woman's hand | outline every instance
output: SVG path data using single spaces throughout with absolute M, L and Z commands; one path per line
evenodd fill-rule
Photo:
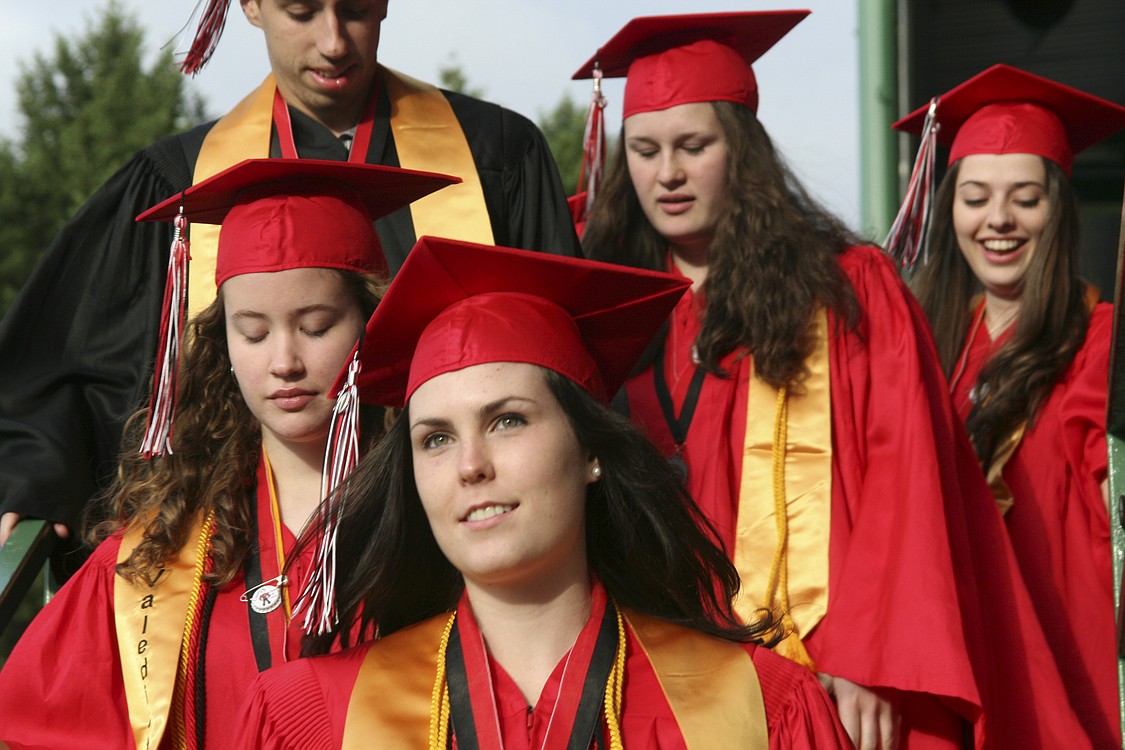
M 6 543 L 17 523 L 23 519 L 22 515 L 14 512 L 6 512 L 0 516 L 0 547 L 3 547 Z M 70 534 L 69 528 L 63 524 L 56 523 L 54 526 L 55 533 L 61 538 L 68 538 Z
M 827 692 L 835 701 L 842 725 L 858 750 L 896 750 L 899 743 L 900 715 L 891 701 L 870 689 L 842 678 L 819 672 L 817 677 Z

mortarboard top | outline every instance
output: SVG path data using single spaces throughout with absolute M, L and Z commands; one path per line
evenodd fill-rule
M 1076 153 L 1125 127 L 1125 107 L 1078 90 L 1006 65 L 995 65 L 939 96 L 935 114 L 938 127 L 937 142 L 951 147 L 949 163 L 971 154 L 1031 153 L 1050 159 L 1069 173 Z M 917 135 L 921 134 L 929 104 L 894 123 L 892 128 Z
M 308 267 L 336 268 L 364 273 L 385 271 L 385 260 L 372 221 L 461 179 L 445 175 L 374 165 L 304 159 L 248 159 L 212 176 L 138 215 L 137 221 L 153 220 L 174 221 L 181 211 L 190 223 L 222 224 L 217 245 L 216 287 L 234 275 Z
M 616 392 L 690 283 L 672 275 L 577 258 L 423 236 L 415 245 L 368 323 L 360 356 L 363 367 L 357 381 L 361 400 L 402 407 L 419 385 L 441 374 L 489 362 L 518 362 L 540 365 L 568 377 L 604 403 Z
M 623 103 L 623 119 L 637 113 L 664 109 L 682 104 L 710 101 L 730 101 L 747 106 L 756 112 L 758 107 L 758 89 L 751 65 L 810 13 L 807 9 L 779 11 L 737 12 L 638 17 L 630 21 L 573 75 L 574 79 L 593 78 L 595 65 L 600 68 L 604 77 L 627 77 Z

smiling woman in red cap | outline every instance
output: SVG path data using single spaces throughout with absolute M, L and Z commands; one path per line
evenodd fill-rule
M 628 413 L 685 473 L 691 494 L 717 529 L 742 578 L 737 610 L 746 617 L 763 605 L 781 612 L 790 634 L 777 650 L 815 670 L 836 701 L 844 725 L 858 747 L 959 747 L 971 731 L 979 747 L 1066 747 L 1080 731 L 1066 703 L 996 511 L 973 464 L 972 450 L 956 427 L 925 321 L 887 258 L 858 240 L 810 198 L 784 166 L 757 116 L 759 92 L 751 64 L 808 14 L 805 10 L 637 18 L 606 43 L 576 76 L 626 76 L 621 146 L 594 200 L 582 243 L 590 257 L 678 274 L 692 282 L 640 371 L 627 381 Z
M 667 463 L 607 402 L 687 284 L 668 275 L 528 252 L 423 237 L 411 253 L 367 327 L 359 392 L 369 401 L 405 407 L 401 417 L 361 464 L 344 494 L 339 547 L 355 564 L 340 582 L 341 626 L 315 644 L 321 652 L 354 631 L 356 619 L 380 632 L 381 640 L 352 650 L 284 665 L 260 676 L 237 746 L 280 748 L 619 748 L 833 748 L 850 746 L 827 696 L 810 673 L 753 643 L 774 635 L 768 612 L 743 627 L 728 605 L 739 578 Z
M 965 423 L 998 502 L 1028 587 L 1067 687 L 1067 694 L 1095 747 L 1121 746 L 1109 530 L 1105 484 L 1107 476 L 1106 406 L 1112 321 L 1111 305 L 1098 302 L 1098 291 L 1078 278 L 1078 208 L 1068 177 L 1076 153 L 1125 127 L 1125 107 L 1008 66 L 996 65 L 940 96 L 928 123 L 926 106 L 895 124 L 898 129 L 919 133 L 936 125 L 936 143 L 950 146 L 949 168 L 933 201 L 928 257 L 914 277 L 913 286 L 933 328 L 955 406 Z
M 453 182 L 455 178 L 392 168 L 331 162 L 264 160 L 245 161 L 158 205 L 139 218 L 177 221 L 162 328 L 167 333 L 158 360 L 151 408 L 137 415 L 102 521 L 88 536 L 100 546 L 25 632 L 0 676 L 0 746 L 97 748 L 222 746 L 233 732 L 234 710 L 257 671 L 299 655 L 305 620 L 292 611 L 303 594 L 309 610 L 330 620 L 324 600 L 311 595 L 327 592 L 333 562 L 311 547 L 294 557 L 297 537 L 321 504 L 322 475 L 336 400 L 329 395 L 339 370 L 351 354 L 385 282 L 385 265 L 372 220 Z M 192 320 L 186 351 L 178 357 L 188 250 L 182 235 L 187 222 L 221 224 L 216 271 L 218 299 Z

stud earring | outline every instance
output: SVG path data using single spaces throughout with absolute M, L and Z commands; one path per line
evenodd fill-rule
M 602 475 L 602 469 L 599 463 L 595 463 L 591 470 L 594 480 L 600 479 Z

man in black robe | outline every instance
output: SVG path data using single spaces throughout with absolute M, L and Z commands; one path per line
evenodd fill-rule
M 59 232 L 0 326 L 0 545 L 21 517 L 48 519 L 63 535 L 76 525 L 87 500 L 106 487 L 115 469 L 126 418 L 147 402 L 150 372 L 156 348 L 171 229 L 167 223 L 133 223 L 138 213 L 192 184 L 201 147 L 215 123 L 211 122 L 143 149 L 102 186 Z M 264 32 L 276 87 L 287 106 L 295 147 L 300 158 L 347 160 L 355 126 L 371 96 L 377 97 L 366 162 L 402 167 L 392 125 L 386 71 L 375 62 L 380 28 L 388 0 L 308 0 L 295 9 L 291 0 L 240 0 L 245 16 Z M 498 106 L 453 92 L 441 92 L 461 128 L 478 175 L 494 243 L 570 255 L 580 252 L 556 167 L 542 134 L 528 119 Z M 375 223 L 392 274 L 416 240 L 411 211 L 404 209 Z M 278 158 L 284 149 L 275 118 L 270 134 L 269 156 Z M 256 154 L 229 154 L 228 163 Z M 230 0 L 211 0 L 211 7 Z

